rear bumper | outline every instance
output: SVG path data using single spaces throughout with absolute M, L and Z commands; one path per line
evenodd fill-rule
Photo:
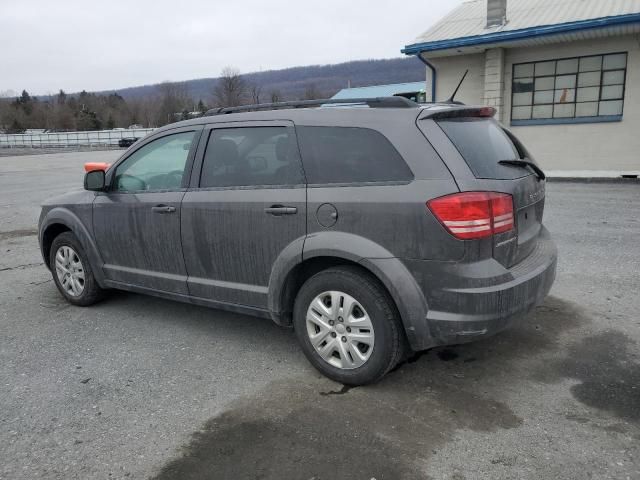
M 509 326 L 517 319 L 542 302 L 547 295 L 555 279 L 557 259 L 557 249 L 547 230 L 543 228 L 535 248 L 530 255 L 521 262 L 510 269 L 505 268 L 493 259 L 472 263 L 458 263 L 408 262 L 413 274 L 422 285 L 428 305 L 427 322 L 432 345 L 441 345 L 463 343 L 500 332 Z

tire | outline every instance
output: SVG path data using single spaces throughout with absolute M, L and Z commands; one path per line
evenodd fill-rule
M 395 304 L 378 280 L 361 268 L 350 266 L 340 266 L 321 271 L 307 280 L 298 292 L 294 306 L 293 322 L 296 335 L 306 357 L 314 367 L 327 377 L 344 385 L 357 386 L 373 383 L 379 380 L 399 362 L 405 351 L 405 336 Z M 360 342 L 361 337 L 365 343 Z
M 89 306 L 101 300 L 104 296 L 104 291 L 97 283 L 94 276 L 86 253 L 73 233 L 69 232 L 63 232 L 54 239 L 50 250 L 49 263 L 54 281 L 59 291 L 69 303 L 79 306 Z M 59 272 L 73 272 L 60 275 L 66 276 L 68 280 L 64 284 L 60 277 Z M 61 253 L 60 261 L 64 269 L 59 269 L 56 256 Z M 70 288 L 72 274 L 76 285 L 82 288 Z M 70 263 L 65 263 L 65 258 L 69 259 Z M 82 270 L 77 270 L 79 265 Z M 84 277 L 82 282 L 80 276 Z

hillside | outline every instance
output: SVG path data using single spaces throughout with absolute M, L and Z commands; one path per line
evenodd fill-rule
M 262 88 L 263 95 L 267 96 L 272 92 L 277 91 L 282 99 L 301 98 L 307 89 L 312 86 L 324 96 L 331 96 L 351 82 L 351 86 L 362 86 L 417 81 L 423 80 L 425 76 L 424 65 L 414 57 L 377 60 L 364 60 L 328 65 L 316 65 L 249 73 L 244 75 L 246 80 Z M 217 78 L 204 78 L 184 81 L 189 94 L 194 100 L 201 99 L 206 103 L 210 98 Z M 116 93 L 127 99 L 143 98 L 156 93 L 156 85 L 146 85 L 116 90 L 105 91 L 100 93 Z
M 330 65 L 316 65 L 242 74 L 245 84 L 233 103 L 220 96 L 221 87 L 214 99 L 213 93 L 220 79 L 206 78 L 173 83 L 169 82 L 98 92 L 65 93 L 62 89 L 55 95 L 33 97 L 24 89 L 19 97 L 0 98 L 0 130 L 10 133 L 21 133 L 28 129 L 43 129 L 59 131 L 85 131 L 128 127 L 133 124 L 156 127 L 190 116 L 189 112 L 206 110 L 208 106 L 246 104 L 254 102 L 263 103 L 273 101 L 322 98 L 330 97 L 350 84 L 354 87 L 425 80 L 425 68 L 417 58 L 397 58 L 380 60 L 363 60 Z

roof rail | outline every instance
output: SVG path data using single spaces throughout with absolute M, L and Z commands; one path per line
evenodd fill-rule
M 371 108 L 417 108 L 419 105 L 415 102 L 403 97 L 395 96 L 391 97 L 361 98 L 341 99 L 324 99 L 310 100 L 292 101 L 246 105 L 231 107 L 224 107 L 211 109 L 206 112 L 205 116 L 235 113 L 259 110 L 272 110 L 284 108 L 306 108 L 327 105 L 366 105 Z

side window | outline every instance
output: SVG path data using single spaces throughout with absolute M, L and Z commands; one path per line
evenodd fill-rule
M 177 189 L 181 187 L 185 167 L 192 142 L 196 132 L 184 132 L 165 136 L 153 141 L 139 149 L 123 162 L 116 170 L 114 191 L 121 192 L 147 191 L 154 190 Z
M 291 127 L 241 127 L 235 128 L 215 129 L 211 131 L 204 158 L 200 182 L 200 188 L 215 187 L 278 185 L 295 185 L 304 183 L 296 140 Z
M 297 127 L 297 129 L 305 171 L 309 184 L 356 183 L 392 181 L 409 181 L 413 179 L 413 174 L 400 155 L 387 138 L 377 131 L 365 128 L 343 127 L 308 127 Z

